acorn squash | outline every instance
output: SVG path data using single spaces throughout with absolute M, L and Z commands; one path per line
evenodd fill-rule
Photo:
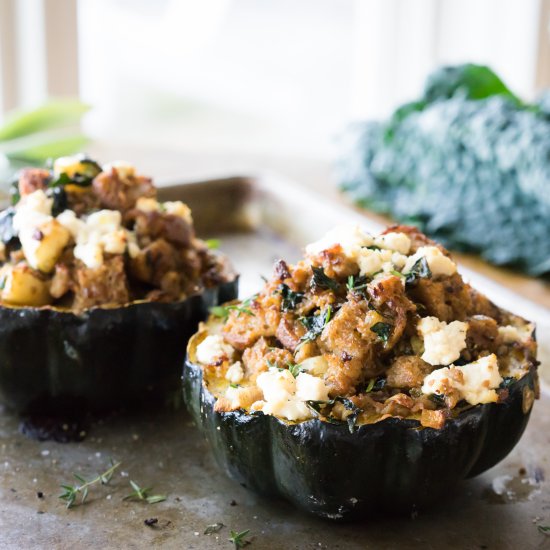
M 414 229 L 401 226 L 374 238 L 356 228 L 335 231 L 306 250 L 306 259 L 293 266 L 281 261 L 276 264 L 273 276 L 256 295 L 245 301 L 216 308 L 208 322 L 190 339 L 184 370 L 184 399 L 195 423 L 206 437 L 221 468 L 238 482 L 262 495 L 283 497 L 309 513 L 332 520 L 363 519 L 378 514 L 408 514 L 448 500 L 460 481 L 479 474 L 501 461 L 518 442 L 527 424 L 538 389 L 535 325 L 499 308 L 462 281 L 448 253 Z M 378 260 L 385 262 L 379 272 Z
M 138 174 L 133 166 L 120 162 L 102 166 L 84 156 L 57 159 L 52 169 L 23 168 L 14 185 L 13 206 L 0 213 L 0 403 L 15 411 L 36 415 L 69 415 L 139 406 L 157 405 L 181 397 L 179 382 L 187 340 L 212 307 L 237 297 L 237 277 L 226 258 L 209 249 L 208 244 L 196 237 L 189 208 L 181 202 L 158 202 L 152 179 Z

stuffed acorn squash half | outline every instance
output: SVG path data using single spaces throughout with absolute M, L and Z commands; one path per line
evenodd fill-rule
M 464 282 L 448 252 L 412 227 L 397 226 L 374 238 L 359 227 L 340 227 L 306 248 L 306 258 L 293 266 L 279 260 L 272 277 L 258 294 L 241 303 L 233 302 L 215 310 L 210 319 L 190 341 L 184 375 L 185 401 L 195 421 L 205 434 L 221 467 L 241 484 L 262 494 L 282 496 L 308 512 L 331 519 L 364 518 L 377 513 L 407 513 L 446 500 L 459 480 L 479 474 L 502 460 L 518 441 L 526 425 L 537 393 L 536 346 L 532 324 L 499 308 Z
M 33 414 L 114 409 L 167 401 L 180 394 L 180 377 L 185 345 L 200 321 L 207 317 L 209 307 L 236 297 L 237 278 L 225 258 L 211 251 L 205 243 L 195 237 L 190 209 L 182 202 L 158 202 L 152 179 L 137 174 L 133 166 L 120 162 L 102 166 L 85 157 L 57 158 L 51 170 L 30 168 L 22 170 L 13 186 L 13 205 L 0 213 L 0 402 L 12 410 Z

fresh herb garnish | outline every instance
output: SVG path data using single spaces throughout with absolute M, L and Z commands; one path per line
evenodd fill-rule
M 229 384 L 231 388 L 236 389 L 240 387 L 239 384 L 231 383 Z
M 266 359 L 266 364 L 269 369 L 271 368 L 275 368 L 279 369 L 278 364 L 275 362 L 268 359 Z
M 347 282 L 346 286 L 348 291 L 353 292 L 358 292 L 366 289 L 368 284 L 368 280 L 366 276 L 360 276 L 356 277 L 352 275 L 350 275 Z
M 409 272 L 404 275 L 406 276 L 405 281 L 406 285 L 415 285 L 420 278 L 430 278 L 432 274 L 427 261 L 425 257 L 420 257 L 414 264 Z
M 110 481 L 115 470 L 120 466 L 121 462 L 114 463 L 111 459 L 111 466 L 105 472 L 90 480 L 86 480 L 81 476 L 75 473 L 72 475 L 81 483 L 77 485 L 60 485 L 66 491 L 58 497 L 67 503 L 66 507 L 70 508 L 76 505 L 76 500 L 79 494 L 81 497 L 80 504 L 84 503 L 88 495 L 89 489 L 92 486 L 98 483 L 105 485 Z
M 297 377 L 303 370 L 299 364 L 294 364 L 288 363 L 288 369 L 294 378 L 298 378 Z
M 300 345 L 306 342 L 315 340 L 321 333 L 330 320 L 332 313 L 332 306 L 330 305 L 320 314 L 307 317 L 303 317 L 299 319 L 307 330 L 306 334 L 303 335 L 300 340 Z
M 333 290 L 333 291 L 338 289 L 338 282 L 331 278 L 326 275 L 323 267 L 313 266 L 312 267 L 313 276 L 312 281 L 312 286 L 314 289 L 329 290 Z
M 221 244 L 221 241 L 222 240 L 213 238 L 214 239 L 207 239 L 205 242 L 206 246 L 210 249 L 217 249 L 219 248 Z
M 237 317 L 242 313 L 252 316 L 256 316 L 249 307 L 252 301 L 253 301 L 259 296 L 256 294 L 244 300 L 239 304 L 232 304 L 224 306 L 215 306 L 210 308 L 210 313 L 216 317 L 226 320 L 228 317 L 231 311 L 238 311 Z
M 152 504 L 164 501 L 168 498 L 164 495 L 152 495 L 148 494 L 152 491 L 152 488 L 141 488 L 138 484 L 131 480 L 129 482 L 134 491 L 122 499 L 125 500 L 138 500 L 145 501 L 149 504 Z
M 230 532 L 230 537 L 228 540 L 234 544 L 234 549 L 238 550 L 248 545 L 251 541 L 244 538 L 250 533 L 250 529 L 246 530 L 241 532 L 239 532 L 232 530 Z
M 373 332 L 385 343 L 387 343 L 391 335 L 392 325 L 384 322 L 377 322 L 369 329 Z
M 407 276 L 400 272 L 392 269 L 390 272 L 391 274 L 398 277 L 403 278 L 406 280 Z
M 537 528 L 539 532 L 546 535 L 550 535 L 550 525 L 546 526 L 542 525 L 538 525 Z
M 217 522 L 217 523 L 209 525 L 205 528 L 204 533 L 206 535 L 208 535 L 219 532 L 224 526 L 225 525 L 221 522 Z
M 277 290 L 281 295 L 282 298 L 281 303 L 281 310 L 284 311 L 294 310 L 304 297 L 304 293 L 296 292 L 292 291 L 288 285 L 283 283 L 279 285 Z

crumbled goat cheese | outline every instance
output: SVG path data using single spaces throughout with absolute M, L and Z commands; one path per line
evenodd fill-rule
M 264 401 L 261 405 L 261 409 L 265 413 L 280 416 L 290 420 L 296 420 L 309 418 L 313 415 L 304 400 L 328 401 L 328 389 L 322 379 L 306 373 L 300 373 L 295 379 L 288 369 L 280 370 L 271 367 L 267 372 L 260 373 L 256 382 L 258 387 L 262 390 Z M 254 403 L 256 408 L 260 408 L 260 403 Z
M 139 197 L 136 203 L 136 208 L 143 212 L 155 212 L 160 210 L 160 204 L 155 198 Z
M 41 244 L 41 240 L 36 238 L 42 228 L 52 222 L 51 209 L 52 209 L 53 199 L 48 198 L 43 190 L 37 190 L 22 198 L 15 207 L 15 214 L 13 218 L 13 228 L 18 235 L 21 243 L 22 250 L 30 266 L 37 270 L 38 267 L 38 250 Z
M 241 382 L 244 376 L 244 371 L 240 361 L 237 361 L 229 367 L 226 373 L 225 377 L 229 382 L 233 384 L 237 384 Z
M 328 389 L 325 384 L 323 379 L 320 378 L 307 373 L 301 372 L 296 379 L 296 398 L 302 401 L 314 400 L 315 401 L 328 401 Z
M 423 360 L 432 365 L 448 365 L 460 357 L 460 353 L 466 346 L 466 335 L 468 326 L 465 322 L 455 321 L 448 324 L 437 319 L 437 317 L 425 317 L 419 321 L 417 328 L 424 340 L 424 352 L 422 356 Z
M 66 210 L 57 217 L 57 221 L 63 225 L 72 235 L 76 244 L 74 251 L 75 257 L 83 262 L 88 268 L 99 268 L 103 263 L 103 256 L 104 252 L 112 254 L 123 254 L 128 249 L 131 256 L 135 257 L 139 251 L 135 234 L 121 227 L 122 217 L 120 211 L 110 210 L 101 210 L 90 215 L 84 219 L 79 219 L 73 211 Z
M 426 376 L 421 391 L 426 394 L 436 393 L 441 394 L 447 393 L 451 390 L 457 390 L 462 398 L 472 405 L 494 402 L 499 398 L 495 390 L 501 384 L 502 378 L 499 372 L 496 354 L 491 354 L 476 361 L 459 367 L 455 366 L 441 368 Z
M 388 273 L 394 270 L 400 270 L 404 265 L 407 259 L 407 257 L 398 252 L 395 252 L 391 250 L 374 250 L 367 248 L 361 248 L 357 255 L 357 262 L 360 269 L 360 275 L 372 276 L 378 273 Z
M 411 245 L 411 240 L 406 234 L 399 232 L 391 232 L 386 234 L 378 236 L 374 238 L 374 245 L 384 249 L 396 251 L 406 256 L 409 253 Z
M 103 172 L 111 172 L 114 168 L 119 176 L 119 177 L 124 178 L 135 176 L 135 167 L 131 164 L 125 161 L 118 160 L 109 163 L 102 166 Z
M 509 344 L 517 342 L 526 343 L 532 336 L 533 328 L 531 324 L 527 324 L 519 327 L 511 325 L 498 327 L 498 333 L 502 340 L 505 344 Z
M 175 216 L 184 219 L 187 223 L 192 224 L 193 222 L 190 208 L 186 204 L 181 201 L 168 201 L 160 204 L 156 199 L 141 197 L 136 201 L 136 208 L 144 212 L 165 212 L 166 214 Z
M 197 346 L 196 353 L 196 357 L 199 362 L 203 364 L 212 364 L 223 358 L 231 359 L 233 357 L 234 351 L 233 347 L 226 343 L 221 335 L 209 335 Z
M 365 229 L 358 225 L 342 225 L 333 228 L 317 241 L 307 245 L 305 249 L 307 255 L 317 255 L 323 251 L 331 248 L 336 245 L 340 245 L 347 256 L 354 258 L 358 252 L 362 247 L 373 245 L 373 238 Z
M 416 253 L 408 258 L 403 271 L 405 273 L 409 273 L 417 261 L 423 257 L 426 259 L 429 269 L 434 277 L 443 276 L 450 276 L 457 272 L 457 265 L 448 257 L 443 254 L 440 249 L 434 246 L 425 246 L 419 248 Z

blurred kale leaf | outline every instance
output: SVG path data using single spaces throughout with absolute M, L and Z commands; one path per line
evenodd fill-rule
M 428 234 L 456 250 L 478 253 L 493 264 L 511 266 L 537 276 L 550 277 L 550 95 L 546 94 L 535 104 L 526 104 L 514 95 L 491 69 L 480 65 L 467 64 L 441 68 L 428 77 L 423 94 L 418 100 L 399 107 L 388 121 L 356 123 L 343 134 L 341 155 L 336 167 L 341 187 L 359 204 L 374 211 L 391 215 L 396 220 L 417 225 Z

